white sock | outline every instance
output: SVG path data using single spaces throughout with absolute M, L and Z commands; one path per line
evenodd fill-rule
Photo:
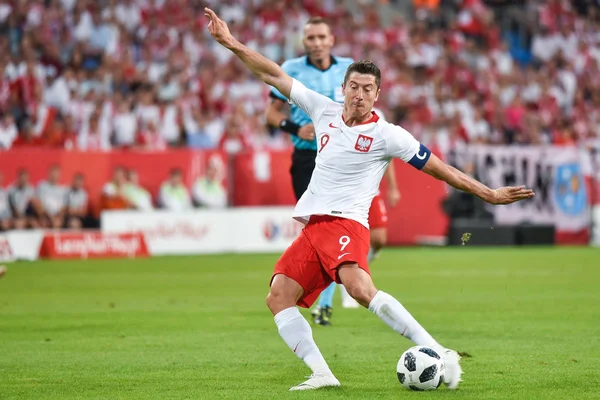
M 396 299 L 390 295 L 382 291 L 378 291 L 370 303 L 368 308 L 393 329 L 405 337 L 411 340 L 417 345 L 430 347 L 439 345 L 434 339 Z
M 314 374 L 328 375 L 332 373 L 316 344 L 313 339 L 311 328 L 309 324 L 296 307 L 290 307 L 276 314 L 274 318 L 276 324 L 280 335 L 288 346 L 311 369 Z
M 380 251 L 374 251 L 373 247 L 370 247 L 367 258 L 368 258 L 368 262 L 370 265 L 372 261 L 378 256 L 379 252 Z

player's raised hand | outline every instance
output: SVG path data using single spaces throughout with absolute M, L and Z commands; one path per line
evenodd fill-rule
M 204 11 L 206 17 L 210 20 L 208 25 L 208 29 L 211 34 L 215 40 L 223 46 L 227 47 L 231 44 L 234 39 L 230 32 L 228 27 L 226 23 L 217 16 L 215 12 L 207 7 L 205 7 Z
M 501 205 L 510 204 L 519 201 L 528 199 L 534 196 L 535 194 L 532 189 L 528 189 L 524 186 L 520 186 L 516 187 L 503 187 L 499 188 L 494 191 L 494 196 L 491 203 L 497 205 Z

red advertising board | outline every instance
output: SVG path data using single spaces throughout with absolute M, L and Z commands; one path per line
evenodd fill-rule
M 56 231 L 45 233 L 40 250 L 40 258 L 55 259 L 77 259 L 100 258 L 124 258 L 145 257 L 149 256 L 147 247 L 143 234 L 137 233 L 109 234 L 98 231 L 72 232 L 67 231 L 65 232 Z

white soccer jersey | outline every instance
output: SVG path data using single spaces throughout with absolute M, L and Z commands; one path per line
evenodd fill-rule
M 380 119 L 375 112 L 369 121 L 358 126 L 348 127 L 342 117 L 343 105 L 306 88 L 303 84 L 294 79 L 291 90 L 290 99 L 310 116 L 314 124 L 318 148 L 315 167 L 308 187 L 295 207 L 294 218 L 302 222 L 306 223 L 311 215 L 331 215 L 355 220 L 368 228 L 368 213 L 373 198 L 377 194 L 382 177 L 392 158 L 399 158 L 418 168 L 422 168 L 431 153 L 408 132 L 402 128 Z

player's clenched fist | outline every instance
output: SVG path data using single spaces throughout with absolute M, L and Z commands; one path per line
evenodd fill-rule
M 211 34 L 217 42 L 226 47 L 232 43 L 233 38 L 226 23 L 218 17 L 214 11 L 208 8 L 204 8 L 205 15 L 210 21 L 208 25 L 208 29 Z

